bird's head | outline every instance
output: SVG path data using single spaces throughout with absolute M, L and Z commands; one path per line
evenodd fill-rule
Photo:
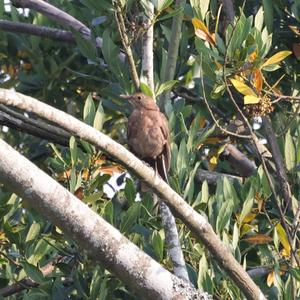
M 127 100 L 131 103 L 134 108 L 140 109 L 145 108 L 143 109 L 154 110 L 159 110 L 159 109 L 154 100 L 150 97 L 140 92 L 138 92 L 131 95 L 120 95 L 123 99 Z

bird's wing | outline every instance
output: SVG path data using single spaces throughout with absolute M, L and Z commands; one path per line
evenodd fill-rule
M 170 135 L 168 126 L 168 122 L 164 114 L 161 113 L 162 118 L 160 119 L 162 120 L 161 129 L 166 140 L 165 146 L 162 155 L 163 155 L 164 163 L 167 172 L 170 169 L 171 159 L 170 139 Z
M 132 137 L 136 136 L 136 134 L 138 127 L 139 113 L 137 110 L 134 110 L 130 116 L 128 120 L 127 133 L 127 138 L 129 141 Z

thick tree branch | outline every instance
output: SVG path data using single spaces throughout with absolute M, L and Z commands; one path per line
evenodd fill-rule
M 151 89 L 153 93 L 153 97 L 154 95 L 154 79 L 153 56 L 153 38 L 154 30 L 153 26 L 154 10 L 154 5 L 150 2 L 152 1 L 148 1 L 149 12 L 148 10 L 146 13 L 146 18 L 144 22 L 145 25 L 147 29 L 142 38 L 143 45 L 142 52 L 142 66 L 141 68 L 142 78 L 144 78 L 147 84 Z
M 226 177 L 231 182 L 236 180 L 240 182 L 242 182 L 242 177 L 240 177 L 228 174 L 221 173 L 210 171 L 198 169 L 196 175 L 196 180 L 200 182 L 202 182 L 206 180 L 208 184 L 217 184 L 218 181 L 221 180 Z
M 22 33 L 34 35 L 39 36 L 44 38 L 48 38 L 53 39 L 59 41 L 70 43 L 76 43 L 73 33 L 71 32 L 59 29 L 46 27 L 44 26 L 34 25 L 25 23 L 8 21 L 6 20 L 0 20 L 0 29 L 11 32 Z
M 206 218 L 196 212 L 166 183 L 155 174 L 154 170 L 146 165 L 123 147 L 104 134 L 89 126 L 81 122 L 73 117 L 50 106 L 40 102 L 32 98 L 10 90 L 0 89 L 0 103 L 14 106 L 27 111 L 31 111 L 43 118 L 57 124 L 75 135 L 96 146 L 103 151 L 118 159 L 123 164 L 135 173 L 139 177 L 146 181 L 153 189 L 156 194 L 161 197 L 170 208 L 188 227 L 203 243 L 221 266 L 249 299 L 265 299 L 262 293 L 243 268 L 235 259 L 229 250 L 214 232 L 212 226 L 207 222 Z M 89 219 L 90 212 L 84 219 Z
M 263 124 L 266 135 L 267 141 L 268 139 L 268 144 L 270 147 L 270 151 L 272 154 L 274 163 L 275 163 L 276 168 L 276 172 L 279 183 L 278 186 L 280 187 L 279 189 L 283 197 L 286 208 L 286 210 L 291 203 L 291 193 L 290 186 L 288 180 L 287 175 L 285 171 L 285 166 L 283 160 L 277 141 L 276 136 L 273 129 L 270 121 L 268 117 L 264 117 L 263 120 Z
M 162 224 L 165 232 L 167 249 L 171 259 L 173 266 L 173 270 L 175 275 L 184 280 L 189 282 L 189 278 L 184 258 L 183 253 L 181 248 L 179 236 L 176 224 L 175 218 L 169 208 L 164 202 L 160 201 L 159 205 L 160 215 L 162 220 Z
M 178 297 L 181 299 L 189 299 L 193 298 L 200 299 L 201 293 L 183 281 L 179 279 L 164 269 L 155 261 L 143 252 L 126 238 L 116 229 L 108 223 L 81 201 L 24 157 L 3 141 L 0 139 L 0 181 L 24 199 L 33 207 L 48 219 L 61 228 L 69 235 L 97 261 L 101 262 L 106 268 L 114 273 L 127 285 L 140 296 L 146 299 L 174 299 Z
M 40 0 L 11 0 L 12 4 L 17 7 L 33 9 L 34 10 L 61 24 L 68 29 L 71 28 L 80 33 L 86 40 L 91 40 L 91 30 L 84 24 L 72 16 L 47 2 Z M 100 37 L 96 37 L 96 46 L 102 48 L 103 39 Z
M 69 146 L 69 140 L 72 134 L 58 127 L 47 123 L 41 120 L 31 118 L 27 117 L 22 114 L 15 111 L 1 104 L 0 107 L 0 124 L 16 130 L 30 134 L 59 144 L 65 146 Z
M 182 23 L 184 12 L 183 14 L 183 11 L 179 13 L 173 18 L 171 36 L 168 49 L 168 56 L 166 66 L 164 72 L 163 82 L 164 81 L 166 81 L 173 80 L 175 75 L 177 59 L 178 59 L 178 53 L 179 47 L 182 28 Z M 166 101 L 170 98 L 170 92 L 168 93 L 163 93 L 160 99 L 161 103 L 160 102 L 161 110 L 165 111 L 164 110 L 165 105 Z M 186 2 L 185 0 L 176 0 L 176 9 L 182 7 L 183 7 Z
M 228 22 L 229 23 L 233 21 L 235 16 L 234 4 L 234 0 L 223 0 L 221 1 L 223 5 L 223 6 Z

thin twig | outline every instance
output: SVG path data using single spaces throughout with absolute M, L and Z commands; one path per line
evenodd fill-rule
M 229 135 L 240 138 L 246 139 L 250 139 L 253 137 L 250 135 L 244 135 L 238 134 L 234 132 L 229 131 L 220 125 L 218 120 L 216 119 L 210 106 L 206 97 L 206 95 L 204 85 L 204 81 L 202 71 L 202 54 L 201 56 L 201 60 L 200 65 L 201 65 L 200 69 L 201 87 L 202 85 L 203 99 L 205 104 L 211 116 L 211 117 L 218 128 L 223 132 Z
M 115 17 L 118 29 L 123 46 L 125 52 L 129 63 L 129 66 L 131 75 L 135 88 L 138 90 L 140 86 L 140 83 L 133 56 L 133 55 L 129 41 L 126 31 L 125 23 L 124 21 L 121 2 L 118 0 L 114 1 L 115 7 Z

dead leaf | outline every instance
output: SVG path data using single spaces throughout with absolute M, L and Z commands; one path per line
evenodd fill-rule
M 267 244 L 273 241 L 273 239 L 269 236 L 265 234 L 257 234 L 248 237 L 244 239 L 243 240 L 251 244 Z

